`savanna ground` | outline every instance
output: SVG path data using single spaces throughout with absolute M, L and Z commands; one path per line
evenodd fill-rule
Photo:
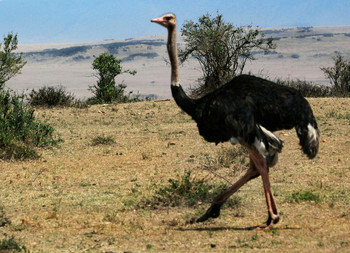
M 62 109 L 37 109 L 36 116 L 52 124 L 65 142 L 54 148 L 40 150 L 41 158 L 37 160 L 17 161 L 1 161 L 0 196 L 0 239 L 3 244 L 14 242 L 32 252 L 138 252 L 142 251 L 159 252 L 222 252 L 259 250 L 277 252 L 350 252 L 350 99 L 323 98 L 310 100 L 321 131 L 321 140 L 319 154 L 315 159 L 309 160 L 302 153 L 294 130 L 277 132 L 278 136 L 284 140 L 284 148 L 278 164 L 270 170 L 270 178 L 281 216 L 281 222 L 271 230 L 257 230 L 251 228 L 262 223 L 267 217 L 267 213 L 261 178 L 251 181 L 235 194 L 239 204 L 223 210 L 220 218 L 197 224 L 190 224 L 190 220 L 204 213 L 209 206 L 210 200 L 200 202 L 191 207 L 183 204 L 179 206 L 163 205 L 151 209 L 144 200 L 151 200 L 158 188 L 169 184 L 168 179 L 177 179 L 190 170 L 192 178 L 216 182 L 235 182 L 247 165 L 247 158 L 240 158 L 240 164 L 207 170 L 228 149 L 239 149 L 228 144 L 209 144 L 199 136 L 195 123 L 171 101 L 95 106 L 85 109 L 68 108 Z

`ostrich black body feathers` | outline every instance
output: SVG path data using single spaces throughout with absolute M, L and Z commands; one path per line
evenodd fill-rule
M 216 143 L 228 141 L 234 139 L 245 146 L 255 146 L 262 155 L 267 156 L 272 155 L 277 152 L 281 152 L 282 146 L 282 141 L 277 138 L 272 132 L 277 130 L 288 129 L 295 127 L 303 150 L 311 159 L 316 155 L 318 148 L 318 131 L 317 124 L 310 106 L 306 99 L 295 89 L 280 85 L 264 79 L 249 75 L 241 75 L 234 78 L 229 82 L 220 88 L 210 93 L 199 99 L 195 100 L 189 99 L 180 86 L 172 86 L 173 95 L 178 105 L 196 121 L 200 134 L 205 140 Z

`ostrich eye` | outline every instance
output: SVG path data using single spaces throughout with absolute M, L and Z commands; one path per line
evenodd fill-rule
M 170 21 L 172 18 L 173 17 L 165 17 L 165 20 Z

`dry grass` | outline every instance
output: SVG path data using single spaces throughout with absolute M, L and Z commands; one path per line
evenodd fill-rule
M 241 157 L 233 168 L 229 166 L 225 157 L 220 157 L 220 150 L 230 148 L 229 144 L 214 145 L 205 142 L 198 134 L 195 123 L 186 115 L 182 113 L 172 101 L 96 106 L 86 109 L 60 109 L 38 110 L 38 117 L 44 115 L 66 141 L 56 148 L 42 150 L 40 159 L 32 161 L 0 161 L 1 176 L 0 183 L 1 230 L 0 237 L 2 242 L 12 238 L 32 252 L 91 252 L 156 251 L 173 252 L 246 251 L 258 249 L 276 252 L 313 252 L 348 251 L 350 246 L 350 163 L 349 159 L 350 141 L 350 99 L 310 99 L 322 133 L 319 155 L 313 160 L 308 160 L 301 152 L 294 130 L 279 132 L 279 136 L 286 142 L 277 167 L 271 168 L 271 181 L 282 219 L 275 229 L 264 231 L 246 229 L 264 222 L 267 214 L 261 180 L 257 179 L 244 186 L 236 195 L 242 200 L 239 209 L 225 209 L 219 219 L 200 224 L 190 224 L 186 221 L 205 211 L 210 201 L 190 207 L 163 207 L 155 210 L 135 208 L 141 200 L 152 197 L 158 186 L 166 185 L 169 179 L 183 175 L 189 169 L 195 178 L 204 178 L 213 182 L 235 181 L 248 161 Z M 98 136 L 106 136 L 115 141 L 102 145 L 90 145 Z M 227 165 L 212 171 L 204 168 L 219 166 L 221 161 Z

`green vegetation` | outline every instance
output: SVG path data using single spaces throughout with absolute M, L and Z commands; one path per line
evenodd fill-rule
M 313 202 L 318 203 L 322 200 L 321 199 L 320 195 L 311 191 L 307 190 L 304 191 L 291 193 L 293 194 L 287 198 L 289 202 L 293 203 L 294 202 L 299 203 L 303 201 L 315 201 Z
M 25 246 L 21 246 L 13 236 L 9 237 L 8 238 L 7 234 L 4 234 L 4 236 L 5 238 L 0 241 L 0 252 L 29 252 L 26 248 Z
M 340 54 L 338 54 L 333 58 L 334 62 L 334 66 L 332 67 L 322 67 L 321 69 L 324 73 L 327 78 L 330 79 L 331 83 L 336 91 L 340 93 L 350 93 L 350 59 L 346 59 L 345 57 Z
M 50 124 L 43 123 L 35 119 L 34 110 L 28 107 L 24 106 L 23 100 L 23 96 L 19 96 L 8 91 L 4 90 L 0 90 L 0 159 L 9 159 L 13 158 L 17 159 L 36 158 L 38 157 L 33 147 L 54 145 L 63 140 L 54 137 L 54 128 L 49 125 Z
M 148 207 L 155 208 L 159 206 L 193 206 L 198 204 L 201 202 L 210 201 L 216 196 L 228 187 L 228 185 L 224 183 L 214 184 L 216 183 L 210 183 L 204 179 L 197 179 L 191 176 L 191 171 L 188 171 L 184 173 L 184 175 L 180 176 L 176 179 L 169 178 L 167 185 L 161 186 L 157 189 L 154 195 L 151 199 L 139 203 L 139 206 L 144 207 Z M 227 203 L 230 207 L 238 207 L 240 204 L 240 199 L 236 197 L 232 197 Z
M 29 94 L 28 103 L 32 106 L 42 106 L 46 107 L 65 106 L 71 106 L 75 104 L 75 100 L 76 100 L 73 94 L 67 92 L 63 86 L 52 87 L 48 86 L 40 87 L 37 91 L 33 89 L 32 90 Z
M 300 79 L 292 80 L 286 80 L 278 79 L 275 81 L 279 84 L 293 88 L 297 90 L 305 97 L 330 97 L 335 95 L 334 90 L 330 87 L 315 84 L 311 82 L 299 80 Z
M 13 33 L 9 33 L 5 38 L 4 36 L 4 40 L 2 44 L 0 42 L 0 89 L 1 91 L 4 87 L 5 83 L 17 74 L 20 73 L 21 70 L 26 63 L 22 58 L 22 54 L 19 55 L 14 53 L 13 51 L 17 49 L 18 42 L 17 35 L 18 34 L 14 35 Z
M 107 145 L 114 144 L 115 142 L 114 138 L 111 136 L 106 136 L 103 135 L 95 137 L 91 140 L 91 144 L 92 146 L 103 145 Z
M 266 52 L 275 47 L 271 39 L 265 39 L 265 34 L 259 29 L 251 26 L 243 27 L 235 27 L 232 23 L 224 22 L 223 15 L 218 14 L 213 19 L 209 13 L 199 18 L 198 22 L 190 21 L 185 22 L 181 30 L 181 34 L 184 38 L 186 44 L 184 49 L 179 51 L 179 57 L 182 62 L 193 57 L 199 62 L 203 76 L 198 80 L 200 85 L 197 92 L 204 93 L 219 87 L 227 82 L 237 75 L 242 73 L 247 60 L 255 60 L 252 50 L 262 50 Z
M 25 106 L 24 103 L 24 97 L 5 89 L 4 83 L 20 72 L 21 69 L 25 64 L 20 54 L 19 56 L 12 52 L 16 49 L 18 43 L 17 36 L 10 33 L 4 39 L 4 43 L 0 45 L 0 130 L 0 159 L 15 159 L 38 158 L 36 151 L 32 148 L 40 146 L 54 145 L 61 141 L 53 136 L 54 128 L 47 124 L 36 120 L 34 114 L 34 110 Z
M 137 101 L 137 98 L 131 98 L 132 91 L 128 93 L 130 94 L 125 94 L 126 84 L 120 84 L 116 85 L 115 78 L 119 75 L 125 73 L 135 75 L 137 71 L 127 70 L 123 70 L 121 64 L 121 60 L 117 59 L 113 54 L 104 53 L 94 59 L 92 66 L 93 69 L 97 71 L 95 75 L 98 79 L 97 83 L 89 88 L 95 96 L 91 98 L 90 97 L 89 102 L 95 104 L 107 103 L 118 102 L 126 102 Z

